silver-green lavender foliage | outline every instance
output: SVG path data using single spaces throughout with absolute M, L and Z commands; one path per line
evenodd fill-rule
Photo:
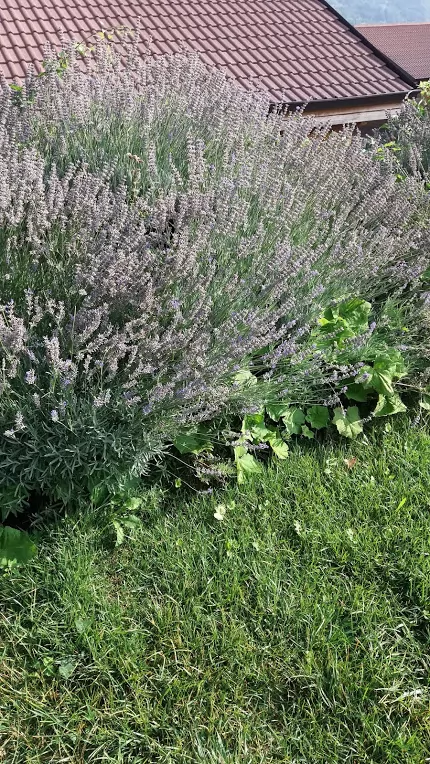
M 5 491 L 37 489 L 66 496 L 94 481 L 141 473 L 182 427 L 259 406 L 262 396 L 314 402 L 330 399 L 334 380 L 352 375 L 352 366 L 334 371 L 323 354 L 306 340 L 317 318 L 332 301 L 353 295 L 372 299 L 401 290 L 417 280 L 428 265 L 427 199 L 420 180 L 412 176 L 399 184 L 390 151 L 378 162 L 352 129 L 332 135 L 301 115 L 268 117 L 268 102 L 261 94 L 246 92 L 188 54 L 138 60 L 132 49 L 125 64 L 101 46 L 88 72 L 79 71 L 71 48 L 68 68 L 60 78 L 50 66 L 42 79 L 29 74 L 20 98 L 3 82 L 0 100 L 0 483 Z M 260 386 L 242 385 L 235 377 L 253 358 L 263 377 Z
M 390 116 L 383 130 L 382 136 L 386 142 L 394 142 L 394 150 L 397 154 L 397 158 L 403 169 L 410 173 L 415 175 L 419 173 L 428 180 L 430 169 L 430 104 L 428 88 L 426 84 L 422 97 L 417 99 L 413 98 L 406 100 L 400 112 Z

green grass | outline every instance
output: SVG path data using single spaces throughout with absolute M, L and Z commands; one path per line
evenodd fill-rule
M 51 529 L 40 531 L 40 554 L 32 566 L 5 574 L 0 580 L 0 760 L 10 764 L 66 763 L 71 762 L 249 764 L 281 762 L 335 764 L 370 762 L 420 764 L 430 760 L 429 664 L 430 600 L 430 436 L 401 422 L 391 434 L 375 429 L 370 442 L 293 449 L 288 461 L 268 471 L 263 480 L 211 496 L 174 495 L 155 490 L 146 496 L 141 529 L 116 550 L 102 511 L 66 517 Z M 224 522 L 212 516 L 219 501 L 228 506 Z

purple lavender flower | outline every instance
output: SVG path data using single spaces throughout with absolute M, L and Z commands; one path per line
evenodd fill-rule
M 18 412 L 15 417 L 15 431 L 20 431 L 25 429 L 24 419 L 22 413 Z
M 25 380 L 27 384 L 31 385 L 35 384 L 36 380 L 36 375 L 33 369 L 31 369 L 25 373 Z

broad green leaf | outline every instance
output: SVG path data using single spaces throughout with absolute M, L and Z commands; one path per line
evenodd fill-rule
M 118 521 L 114 520 L 112 521 L 116 534 L 116 539 L 115 546 L 119 546 L 123 544 L 125 537 L 125 535 L 124 530 L 122 526 Z
M 329 409 L 325 406 L 319 405 L 315 405 L 307 410 L 306 416 L 306 420 L 310 423 L 311 427 L 317 430 L 327 427 L 329 420 Z
M 394 389 L 392 381 L 392 377 L 386 372 L 378 371 L 374 369 L 372 375 L 371 380 L 369 380 L 369 384 L 381 395 L 390 396 L 394 395 Z
M 237 459 L 241 458 L 248 453 L 247 449 L 245 446 L 239 445 L 234 448 L 234 451 L 235 461 L 237 461 Z
M 338 311 L 334 308 L 329 308 L 324 311 L 323 316 L 318 319 L 318 323 L 323 327 L 327 327 L 335 323 L 339 318 Z
M 393 415 L 399 413 L 405 412 L 407 408 L 397 393 L 395 393 L 388 397 L 380 395 L 374 413 L 374 417 L 380 417 Z
M 124 508 L 128 510 L 134 511 L 138 509 L 142 504 L 142 498 L 137 497 L 133 497 L 129 499 L 123 504 Z
M 315 436 L 313 432 L 307 425 L 303 425 L 301 429 L 301 434 L 305 437 L 309 439 L 314 439 Z
M 198 454 L 204 451 L 209 451 L 213 449 L 213 443 L 210 441 L 205 433 L 193 432 L 195 433 L 183 433 L 177 436 L 173 442 L 174 445 L 181 454 Z
M 356 334 L 364 332 L 368 327 L 369 316 L 371 311 L 371 304 L 368 302 L 359 298 L 353 298 L 341 304 L 338 309 L 340 317 L 344 319 L 347 323 L 349 328 Z
M 257 378 L 248 370 L 241 370 L 234 376 L 233 381 L 240 386 L 248 385 L 255 386 L 257 383 Z
M 389 371 L 380 367 L 377 369 L 371 366 L 364 366 L 361 370 L 360 375 L 366 375 L 367 379 L 360 381 L 365 390 L 373 389 L 380 394 L 389 396 L 394 394 L 393 377 Z
M 384 396 L 390 398 L 395 395 L 393 380 L 402 378 L 408 372 L 401 354 L 397 351 L 388 349 L 382 353 L 380 352 L 374 355 L 373 362 L 373 366 L 366 366 L 362 368 L 361 374 L 365 373 L 369 377 L 361 383 L 365 389 L 374 389 L 380 396 Z
M 140 518 L 135 515 L 130 515 L 123 518 L 122 518 L 121 522 L 123 526 L 131 530 L 135 530 L 141 526 L 142 522 Z
M 342 436 L 349 438 L 354 438 L 363 431 L 363 426 L 360 418 L 360 414 L 358 408 L 354 406 L 355 407 L 350 407 L 345 411 L 340 407 L 335 409 L 334 413 L 333 422 Z
M 289 454 L 289 448 L 282 438 L 278 430 L 271 434 L 269 438 L 267 439 L 273 451 L 279 459 L 286 459 Z
M 83 634 L 90 624 L 91 623 L 90 619 L 84 619 L 80 617 L 76 617 L 74 623 L 75 623 L 75 627 L 78 633 L 79 634 Z
M 72 660 L 68 659 L 69 660 L 64 660 L 59 664 L 58 671 L 61 677 L 67 680 L 71 677 L 74 672 L 76 667 L 76 663 Z
M 420 403 L 420 407 L 425 410 L 430 411 L 430 394 L 423 394 Z
M 360 402 L 366 402 L 368 398 L 368 394 L 363 384 L 359 383 L 352 383 L 348 385 L 348 389 L 346 393 L 346 396 L 348 399 Z
M 234 448 L 235 459 L 237 470 L 237 478 L 239 484 L 243 483 L 249 475 L 262 473 L 263 469 L 260 463 L 250 454 L 246 450 L 243 446 L 238 446 Z
M 290 410 L 290 406 L 287 402 L 283 403 L 281 402 L 279 403 L 274 403 L 266 405 L 266 410 L 268 415 L 273 421 L 278 422 L 283 416 L 288 416 Z
M 319 320 L 320 331 L 322 335 L 336 333 L 336 337 L 328 340 L 323 339 L 317 344 L 342 346 L 345 339 L 354 337 L 366 331 L 368 327 L 368 322 L 371 306 L 369 303 L 359 298 L 354 298 L 326 309 L 323 315 Z M 318 335 L 318 332 L 313 332 L 313 336 Z
M 285 427 L 286 432 L 288 435 L 297 434 L 297 435 L 301 433 L 301 428 L 305 421 L 305 415 L 300 409 L 296 408 L 290 408 L 287 413 L 283 417 L 283 423 Z
M 264 413 L 260 413 L 256 414 L 249 414 L 244 417 L 242 424 L 242 433 L 249 439 L 250 436 L 254 443 L 261 443 L 265 441 L 270 432 L 266 426 L 265 423 Z
M 386 349 L 383 353 L 379 353 L 375 356 L 373 366 L 377 372 L 385 373 L 392 378 L 399 379 L 407 374 L 407 368 L 400 352 L 393 349 Z
M 12 567 L 29 562 L 35 555 L 37 550 L 36 546 L 27 533 L 8 526 L 0 526 L 0 567 Z
M 312 332 L 312 336 L 315 338 L 317 346 L 322 347 L 328 347 L 336 345 L 341 345 L 345 339 L 353 337 L 354 333 L 349 327 L 346 321 L 339 317 L 329 320 L 325 317 L 322 317 L 319 321 L 319 329 Z M 326 338 L 327 333 L 330 336 Z

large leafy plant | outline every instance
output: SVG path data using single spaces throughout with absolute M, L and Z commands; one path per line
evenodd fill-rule
M 406 411 L 407 407 L 398 390 L 398 384 L 409 372 L 400 351 L 387 345 L 378 337 L 374 337 L 376 322 L 371 322 L 372 304 L 360 298 L 352 298 L 332 305 L 324 311 L 310 335 L 312 344 L 335 371 L 335 387 L 337 391 L 330 404 L 294 405 L 291 400 L 271 401 L 254 413 L 245 415 L 237 439 L 233 444 L 234 459 L 239 484 L 252 475 L 261 473 L 262 466 L 259 454 L 269 454 L 281 460 L 288 458 L 289 440 L 295 436 L 313 439 L 317 433 L 328 428 L 335 428 L 341 437 L 353 439 L 363 432 L 365 422 L 373 418 L 389 416 Z M 215 442 L 225 447 L 221 433 L 211 437 L 202 428 L 199 433 L 184 433 L 175 442 L 176 447 L 182 454 L 192 454 L 198 457 L 213 451 Z M 355 376 L 344 375 L 339 381 L 337 369 L 347 369 L 351 356 L 363 359 L 357 364 Z M 254 387 L 262 384 L 261 379 L 248 372 L 242 372 L 242 378 Z M 421 405 L 422 410 L 430 410 L 429 395 L 422 390 Z

